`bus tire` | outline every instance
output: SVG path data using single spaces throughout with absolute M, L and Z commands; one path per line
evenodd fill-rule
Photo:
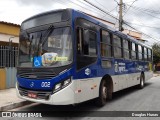
M 141 89 L 145 88 L 144 87 L 145 78 L 144 80 L 144 74 L 141 74 L 140 78 L 140 82 L 139 87 Z
M 107 89 L 108 91 L 107 87 L 107 83 L 106 80 L 102 80 L 101 85 L 100 83 L 99 96 L 96 100 L 96 104 L 100 107 L 104 106 L 106 104 L 107 96 L 107 92 L 108 94 Z

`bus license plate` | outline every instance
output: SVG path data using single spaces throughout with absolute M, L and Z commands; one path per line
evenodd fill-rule
M 37 94 L 32 92 L 28 92 L 28 97 L 33 98 L 37 99 L 35 98 L 37 98 Z

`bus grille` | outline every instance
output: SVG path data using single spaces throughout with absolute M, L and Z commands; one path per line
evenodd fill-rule
M 51 91 L 38 91 L 28 90 L 24 88 L 20 87 L 18 87 L 20 95 L 23 96 L 24 96 L 28 97 L 28 93 L 31 92 L 36 93 L 37 94 L 37 98 L 35 99 L 43 99 L 48 100 L 50 96 L 52 93 Z
M 18 77 L 22 78 L 31 79 L 51 79 L 56 76 L 56 74 L 48 72 L 25 72 L 27 73 L 22 73 L 18 74 Z

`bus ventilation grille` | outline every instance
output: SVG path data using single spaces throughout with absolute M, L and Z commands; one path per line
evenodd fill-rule
M 28 93 L 31 92 L 36 94 L 37 95 L 36 99 L 43 99 L 48 100 L 50 96 L 52 93 L 51 91 L 38 91 L 28 90 L 24 88 L 20 87 L 18 87 L 20 95 L 23 96 L 28 97 Z
M 18 77 L 22 78 L 31 79 L 36 79 L 40 80 L 41 79 L 42 80 L 47 79 L 47 80 L 51 79 L 56 76 L 56 74 L 48 72 L 29 72 L 25 73 L 22 73 L 18 74 Z

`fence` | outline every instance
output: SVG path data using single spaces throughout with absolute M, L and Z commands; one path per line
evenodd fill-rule
M 1 68 L 8 67 L 16 67 L 17 65 L 18 50 L 18 47 L 11 47 L 11 48 L 10 50 L 9 46 L 0 46 L 0 66 Z
M 16 79 L 16 69 L 18 57 L 18 47 L 1 46 L 0 46 L 0 89 L 3 89 L 15 87 Z

